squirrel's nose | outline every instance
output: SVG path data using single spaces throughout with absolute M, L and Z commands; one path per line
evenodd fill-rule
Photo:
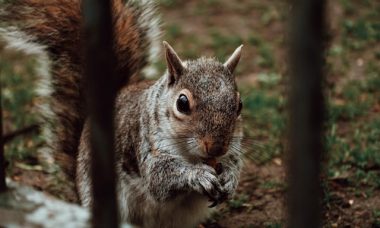
M 213 144 L 212 146 L 208 148 L 207 154 L 210 156 L 214 157 L 221 156 L 225 154 L 225 151 L 223 146 L 219 144 Z

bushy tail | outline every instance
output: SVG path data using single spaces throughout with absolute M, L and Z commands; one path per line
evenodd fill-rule
M 81 0 L 13 0 L 0 3 L 0 38 L 6 42 L 8 47 L 22 50 L 29 54 L 40 55 L 41 74 L 44 78 L 39 89 L 39 94 L 45 97 L 45 103 L 42 109 L 50 124 L 47 130 L 50 134 L 48 143 L 58 161 L 62 164 L 65 171 L 71 176 L 75 173 L 75 160 L 81 131 L 86 117 L 83 86 L 83 62 L 82 45 L 84 41 L 81 37 L 82 20 L 81 15 Z M 118 59 L 117 74 L 122 78 L 118 78 L 121 87 L 125 84 L 128 78 L 139 74 L 153 58 L 159 47 L 157 43 L 158 27 L 158 21 L 154 14 L 154 7 L 150 0 L 131 0 L 125 5 L 122 0 L 113 0 L 113 6 L 114 24 L 116 37 L 114 47 Z

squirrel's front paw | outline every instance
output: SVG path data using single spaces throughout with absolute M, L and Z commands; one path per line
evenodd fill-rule
M 227 194 L 224 189 L 220 183 L 216 173 L 214 169 L 206 165 L 201 164 L 197 166 L 193 172 L 191 172 L 190 179 L 190 184 L 194 190 L 198 192 L 207 196 L 211 202 L 210 207 L 213 207 L 221 203 L 226 200 Z
M 227 198 L 230 198 L 235 191 L 236 187 L 237 187 L 238 181 L 236 177 L 232 172 L 225 171 L 219 175 L 219 181 L 221 184 L 223 189 L 226 194 Z

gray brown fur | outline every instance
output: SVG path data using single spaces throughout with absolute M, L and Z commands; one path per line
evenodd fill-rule
M 241 47 L 223 64 L 214 59 L 206 58 L 182 62 L 173 49 L 165 42 L 165 52 L 169 70 L 156 82 L 132 83 L 128 86 L 120 79 L 120 89 L 115 104 L 115 144 L 116 162 L 115 166 L 118 180 L 117 190 L 122 221 L 128 222 L 140 227 L 194 227 L 207 217 L 210 211 L 208 207 L 211 203 L 220 203 L 232 195 L 237 185 L 242 162 L 240 143 L 242 135 L 241 117 L 238 112 L 239 98 L 233 72 L 240 58 Z M 25 29 L 26 33 L 38 38 L 32 42 L 42 41 L 53 59 L 52 65 L 53 87 L 52 102 L 55 106 L 53 111 L 60 124 L 52 131 L 56 139 L 53 145 L 55 152 L 74 158 L 78 148 L 79 153 L 76 157 L 76 180 L 79 195 L 83 206 L 90 206 L 92 201 L 89 167 L 90 161 L 88 124 L 83 109 L 84 105 L 80 97 L 82 90 L 82 72 L 81 57 L 69 51 L 73 49 L 65 45 L 75 45 L 62 37 L 63 33 L 54 33 L 58 37 L 51 37 L 43 30 Z M 119 53 L 120 71 L 125 66 L 137 75 L 147 60 L 144 56 L 149 45 L 143 34 L 138 31 L 137 19 L 128 15 L 120 14 L 119 21 L 130 21 L 117 29 L 118 42 L 115 46 L 125 47 L 126 53 Z M 69 23 L 61 28 L 55 28 L 65 22 L 50 20 L 47 9 L 41 9 L 42 15 L 31 14 L 48 24 L 49 31 L 66 31 L 61 29 L 79 29 L 76 21 L 80 13 L 79 9 L 62 2 L 78 3 L 78 1 L 54 0 L 51 6 L 56 10 L 66 10 L 61 7 L 67 7 L 79 11 L 65 15 L 74 18 L 64 21 Z M 191 112 L 185 115 L 179 112 L 175 102 L 184 90 L 191 95 Z M 206 162 L 209 158 L 218 160 L 223 166 L 222 172 L 218 175 L 214 168 Z M 43 1 L 27 0 L 27 7 L 43 6 Z M 125 34 L 135 33 L 138 39 L 135 44 Z M 21 6 L 9 6 L 13 13 L 20 14 L 14 9 L 25 5 L 20 1 Z M 27 22 L 21 18 L 31 11 L 24 10 L 19 18 L 21 22 Z M 0 17 L 6 17 L 10 21 L 13 17 L 3 11 Z M 210 154 L 210 148 L 217 148 L 218 155 Z M 51 39 L 62 39 L 66 41 L 54 43 Z M 57 50 L 63 50 L 58 52 L 50 51 L 55 45 Z M 126 6 L 126 11 L 131 10 L 130 6 Z M 72 26 L 69 21 L 75 21 Z
M 131 85 L 120 91 L 116 101 L 116 166 L 119 182 L 118 191 L 120 200 L 121 216 L 134 224 L 144 227 L 193 227 L 208 215 L 209 196 L 213 196 L 213 200 L 223 201 L 226 196 L 230 197 L 237 185 L 240 169 L 242 164 L 240 150 L 234 148 L 239 148 L 241 133 L 241 119 L 237 116 L 236 87 L 232 74 L 220 63 L 212 59 L 201 58 L 197 60 L 187 62 L 186 71 L 176 83 L 172 85 L 168 84 L 169 75 L 165 74 L 162 78 L 152 85 L 147 84 Z M 194 140 L 205 135 L 209 135 L 226 143 L 231 148 L 220 160 L 223 165 L 223 173 L 218 176 L 213 168 L 203 163 L 203 158 L 191 152 L 191 148 L 198 145 Z M 91 205 L 89 170 L 89 163 L 88 126 L 86 126 L 82 136 L 78 161 L 77 179 L 82 202 L 86 205 Z M 199 106 L 195 110 L 193 119 L 187 123 L 180 122 L 173 117 L 172 106 L 177 97 L 172 95 L 185 88 L 192 92 Z M 221 89 L 222 82 L 225 87 Z M 165 115 L 168 110 L 169 116 Z

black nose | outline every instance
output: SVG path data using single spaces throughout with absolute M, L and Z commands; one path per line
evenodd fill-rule
M 209 156 L 213 156 L 214 157 L 223 155 L 225 152 L 223 146 L 219 144 L 215 144 L 213 145 L 209 148 L 208 153 Z

